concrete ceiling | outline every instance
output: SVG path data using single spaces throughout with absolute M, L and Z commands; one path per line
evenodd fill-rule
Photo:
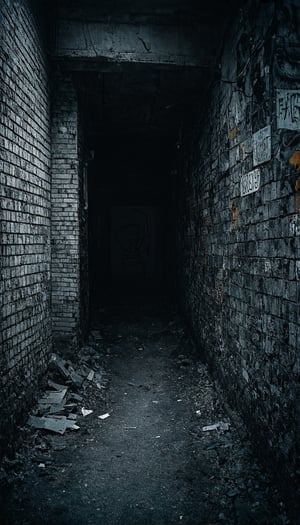
M 191 0 L 84 0 L 60 0 L 55 4 L 51 3 L 51 10 L 55 23 L 55 29 L 52 50 L 52 61 L 72 73 L 79 95 L 85 132 L 89 143 L 97 141 L 97 137 L 106 135 L 139 137 L 158 142 L 164 137 L 174 142 L 178 136 L 183 117 L 191 114 L 204 98 L 210 84 L 218 73 L 218 59 L 226 26 L 230 19 L 232 12 L 242 2 L 214 0 L 207 2 Z

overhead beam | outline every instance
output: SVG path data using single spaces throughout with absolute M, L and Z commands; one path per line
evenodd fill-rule
M 88 62 L 99 60 L 118 63 L 133 63 L 182 66 L 202 68 L 209 68 L 213 67 L 214 47 L 214 39 L 211 31 L 204 29 L 200 32 L 195 28 L 189 26 L 141 25 L 124 23 L 114 24 L 94 22 L 86 22 L 75 20 L 59 19 L 54 52 L 54 57 L 64 59 L 73 59 L 72 62 L 76 63 L 76 59 L 83 59 Z

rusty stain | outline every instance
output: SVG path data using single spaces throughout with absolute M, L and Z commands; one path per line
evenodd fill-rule
M 231 231 L 236 230 L 237 226 L 238 219 L 239 213 L 239 208 L 237 206 L 233 206 L 232 210 L 231 223 Z
M 233 222 L 236 222 L 238 218 L 239 212 L 239 211 L 238 207 L 235 207 L 232 211 L 232 218 Z
M 230 140 L 233 140 L 236 136 L 239 130 L 239 129 L 240 128 L 236 127 L 234 128 L 229 132 L 229 136 Z
M 300 151 L 296 150 L 292 155 L 289 160 L 290 164 L 294 166 L 298 172 L 299 170 L 300 172 Z
M 234 199 L 229 199 L 229 203 L 228 204 L 229 210 L 231 210 L 231 229 L 232 231 L 236 229 L 237 228 L 237 224 L 239 213 L 239 209 Z

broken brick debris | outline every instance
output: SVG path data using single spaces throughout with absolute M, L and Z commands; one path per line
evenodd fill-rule
M 77 393 L 73 392 L 71 389 L 85 388 L 85 382 L 87 381 L 89 385 L 93 384 L 98 388 L 105 388 L 107 380 L 104 371 L 95 371 L 87 366 L 90 356 L 82 356 L 80 362 L 86 361 L 77 368 L 70 362 L 53 353 L 51 359 L 49 369 L 56 375 L 64 379 L 67 384 L 62 384 L 49 379 L 47 383 L 51 390 L 47 390 L 38 401 L 37 407 L 34 415 L 30 415 L 27 424 L 34 428 L 48 431 L 63 435 L 67 429 L 76 430 L 80 428 L 75 422 L 77 419 L 78 403 L 83 402 L 83 397 Z M 85 417 L 91 414 L 93 410 L 82 407 L 79 413 Z M 93 349 L 89 347 L 89 354 L 93 353 Z M 104 419 L 109 415 L 105 415 Z
M 226 422 L 221 421 L 214 424 L 202 427 L 202 431 L 204 432 L 216 430 L 227 431 L 229 430 L 229 426 L 230 424 Z

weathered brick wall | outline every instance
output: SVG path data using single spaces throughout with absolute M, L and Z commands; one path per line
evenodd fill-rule
M 1 324 L 0 377 L 0 435 L 6 446 L 9 441 L 16 423 L 30 399 L 36 383 L 45 368 L 51 347 L 50 334 L 49 293 L 50 265 L 50 148 L 49 103 L 47 67 L 37 20 L 33 16 L 29 1 L 0 0 L 0 154 L 1 200 L 1 289 L 0 318 Z
M 76 346 L 82 334 L 82 304 L 80 300 L 82 292 L 87 295 L 87 287 L 83 288 L 81 275 L 85 266 L 81 247 L 87 238 L 85 217 L 86 213 L 83 193 L 84 189 L 83 184 L 82 140 L 81 136 L 77 95 L 71 77 L 61 72 L 57 69 L 54 73 L 53 80 L 52 121 L 52 161 L 51 165 L 52 183 L 52 209 L 51 213 L 52 229 L 51 241 L 52 245 L 52 263 L 51 267 L 52 287 L 52 307 L 53 335 L 56 340 L 64 340 Z
M 178 175 L 182 185 L 182 198 L 179 206 L 178 245 L 181 290 L 185 312 L 200 347 L 205 353 L 215 374 L 228 393 L 230 399 L 242 412 L 261 451 L 271 459 L 280 476 L 293 480 L 299 459 L 300 403 L 299 307 L 300 251 L 300 112 L 300 72 L 299 68 L 300 18 L 299 1 L 282 2 L 254 2 L 237 14 L 223 53 L 221 75 L 211 88 L 208 109 L 198 118 L 192 139 L 183 147 L 184 169 Z M 260 135 L 255 133 L 266 127 Z

